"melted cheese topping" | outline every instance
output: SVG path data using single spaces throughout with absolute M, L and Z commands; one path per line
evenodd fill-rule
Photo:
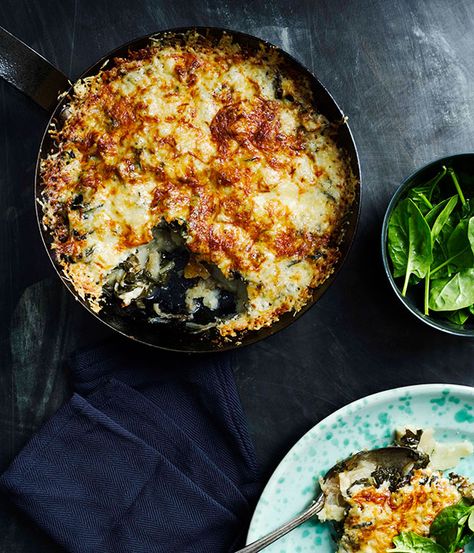
M 461 495 L 457 487 L 440 472 L 428 468 L 416 470 L 408 484 L 393 492 L 390 491 L 387 483 L 379 487 L 365 487 L 346 499 L 348 506 L 342 535 L 338 549 L 339 553 L 357 552 L 362 553 L 384 553 L 393 547 L 392 540 L 401 532 L 411 531 L 423 536 L 428 536 L 431 524 L 438 513 L 446 507 L 455 504 L 461 499 Z
M 152 241 L 152 229 L 162 221 L 180 224 L 187 248 L 197 260 L 215 264 L 228 280 L 237 275 L 247 283 L 248 300 L 244 310 L 217 325 L 222 336 L 271 324 L 285 311 L 299 309 L 309 300 L 311 291 L 330 275 L 339 256 L 338 246 L 343 231 L 342 222 L 353 202 L 356 183 L 335 140 L 335 128 L 315 110 L 307 83 L 290 71 L 272 49 L 246 53 L 226 36 L 217 47 L 197 35 L 189 35 L 181 44 L 159 43 L 114 61 L 114 66 L 76 84 L 63 127 L 56 134 L 57 150 L 42 163 L 44 225 L 53 233 L 53 247 L 78 293 L 98 312 L 101 308 L 103 286 L 109 273 L 142 245 Z

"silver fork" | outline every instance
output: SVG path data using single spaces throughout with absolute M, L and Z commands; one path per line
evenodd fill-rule
M 324 494 L 320 493 L 317 497 L 306 510 L 295 517 L 275 530 L 264 536 L 258 540 L 235 553 L 255 553 L 260 551 L 275 541 L 282 537 L 295 528 L 308 520 L 314 516 L 323 508 L 325 500 Z

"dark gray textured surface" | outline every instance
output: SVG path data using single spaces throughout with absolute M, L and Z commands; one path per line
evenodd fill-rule
M 354 399 L 386 388 L 423 382 L 474 383 L 473 361 L 474 341 L 443 335 L 423 326 L 400 307 L 384 277 L 379 252 L 380 226 L 389 197 L 401 179 L 420 165 L 444 154 L 474 150 L 474 4 L 469 1 L 349 1 L 343 0 L 295 2 L 276 0 L 258 2 L 169 0 L 57 1 L 1 0 L 0 24 L 29 44 L 73 78 L 110 49 L 133 38 L 159 29 L 192 24 L 223 26 L 255 34 L 282 46 L 315 72 L 349 116 L 361 158 L 363 174 L 363 209 L 355 246 L 334 285 L 310 312 L 288 329 L 270 339 L 234 353 L 236 375 L 261 462 L 267 474 L 300 435 L 333 410 Z M 0 81 L 0 379 L 0 470 L 4 469 L 34 431 L 69 396 L 66 355 L 80 345 L 92 344 L 109 332 L 74 303 L 56 277 L 41 244 L 34 216 L 32 179 L 36 154 L 47 116 L 17 91 Z M 43 534 L 0 500 L 0 553 L 58 551 Z

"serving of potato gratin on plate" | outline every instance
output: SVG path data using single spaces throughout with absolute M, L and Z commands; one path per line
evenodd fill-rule
M 77 292 L 97 312 L 111 307 L 152 322 L 179 321 L 198 330 L 215 327 L 221 336 L 235 336 L 239 331 L 255 330 L 275 322 L 283 312 L 300 310 L 311 297 L 311 291 L 327 280 L 339 258 L 339 246 L 344 230 L 344 221 L 353 204 L 356 182 L 342 152 L 335 142 L 336 127 L 316 111 L 309 85 L 286 65 L 276 50 L 264 48 L 257 52 L 246 51 L 226 36 L 216 46 L 193 32 L 180 41 L 160 41 L 107 65 L 96 75 L 80 80 L 74 87 L 63 122 L 54 133 L 55 148 L 41 164 L 43 226 L 50 232 L 56 257 Z
M 430 551 L 431 544 L 428 538 L 433 535 L 433 525 L 443 511 L 461 503 L 468 509 L 474 501 L 474 486 L 468 479 L 453 472 L 444 475 L 443 470 L 456 466 L 462 458 L 473 454 L 473 444 L 467 441 L 448 444 L 436 442 L 433 438 L 433 429 L 407 429 L 397 431 L 396 444 L 415 449 L 420 455 L 420 461 L 404 473 L 378 468 L 374 463 L 368 462 L 351 471 L 341 471 L 338 477 L 336 489 L 328 489 L 321 479 L 321 487 L 327 498 L 323 509 L 318 515 L 319 520 L 336 522 L 338 528 L 337 553 L 384 553 L 392 549 L 400 539 L 424 544 L 427 553 L 446 553 L 441 551 Z M 415 553 L 415 549 L 408 549 L 406 553 Z
M 246 543 L 251 543 L 305 511 L 322 490 L 325 498 L 324 505 L 317 515 L 266 548 L 269 553 L 457 553 L 464 548 L 466 553 L 474 551 L 474 388 L 449 384 L 424 384 L 393 389 L 364 397 L 339 409 L 317 424 L 302 437 L 285 456 L 265 487 L 252 519 Z M 393 467 L 387 462 L 379 464 L 376 455 L 364 457 L 364 463 L 353 464 L 343 462 L 359 452 L 373 452 L 391 446 L 404 446 L 416 455 L 404 464 L 397 462 L 395 455 Z

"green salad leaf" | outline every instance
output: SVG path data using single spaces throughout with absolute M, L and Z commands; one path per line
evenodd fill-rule
M 441 211 L 434 221 L 432 225 L 431 230 L 433 240 L 436 240 L 447 223 L 451 214 L 456 206 L 458 201 L 458 196 L 453 196 L 449 199 L 448 199 L 446 204 Z
M 432 228 L 435 221 L 438 216 L 443 210 L 451 199 L 452 198 L 447 198 L 439 203 L 434 205 L 432 209 L 425 215 L 425 219 L 429 226 Z
M 453 231 L 457 223 L 455 216 L 451 215 L 439 234 L 433 245 L 433 262 L 430 271 L 431 278 L 435 278 L 433 274 L 436 274 L 436 278 L 440 278 L 451 274 L 452 268 L 449 262 L 449 255 L 447 246 L 447 242 Z
M 402 295 L 405 295 L 409 280 L 412 274 L 420 279 L 424 278 L 429 269 L 432 262 L 432 245 L 431 230 L 418 207 L 411 199 L 407 198 L 399 203 L 392 213 L 388 226 L 388 248 L 394 267 L 394 277 L 405 276 Z
M 424 298 L 424 313 L 429 316 L 431 310 L 456 325 L 463 326 L 474 314 L 474 175 L 459 174 L 451 167 L 443 167 L 441 171 L 431 180 L 410 189 L 393 211 L 388 223 L 387 251 L 391 259 L 394 278 L 401 278 L 401 292 L 404 297 L 409 287 L 421 289 L 419 293 L 413 293 L 413 298 Z
M 474 303 L 474 267 L 468 269 L 464 269 L 456 273 L 451 277 L 440 279 L 434 279 L 431 284 L 429 299 L 429 307 L 434 311 L 451 311 L 468 307 Z
M 474 255 L 474 216 L 469 218 L 468 229 L 468 239 L 470 244 L 471 250 L 471 251 Z
M 430 538 L 423 537 L 413 532 L 409 531 L 410 532 L 402 532 L 394 538 L 393 542 L 395 547 L 387 551 L 391 552 L 404 553 L 446 553 L 445 549 Z
M 469 219 L 461 219 L 460 221 L 451 234 L 447 242 L 447 250 L 451 265 L 458 269 L 465 268 L 474 267 L 474 255 L 473 251 L 474 235 L 474 217 Z
M 462 326 L 463 326 L 465 322 L 469 319 L 470 313 L 469 309 L 460 309 L 455 311 L 447 312 L 446 314 L 446 318 L 451 322 L 457 325 Z
M 433 521 L 430 528 L 430 536 L 436 539 L 436 542 L 443 547 L 449 553 L 453 553 L 463 547 L 472 537 L 472 532 L 469 527 L 468 522 L 473 511 L 474 507 L 463 499 L 456 504 L 448 507 L 440 511 Z
M 441 170 L 438 174 L 425 184 L 410 189 L 407 195 L 417 206 L 424 215 L 428 213 L 433 207 L 432 201 L 438 186 L 438 184 L 447 173 L 447 168 L 443 166 Z
M 470 531 L 474 533 L 474 510 L 472 510 L 469 516 L 468 521 L 468 527 Z

